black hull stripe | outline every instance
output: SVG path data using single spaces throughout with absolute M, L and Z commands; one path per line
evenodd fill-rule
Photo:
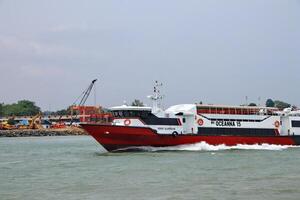
M 294 141 L 296 145 L 300 145 L 300 136 L 290 136 Z
M 276 136 L 276 129 L 268 129 L 250 128 L 214 128 L 202 127 L 198 127 L 198 134 L 201 135 L 209 135 L 216 136 L 220 135 L 231 136 Z

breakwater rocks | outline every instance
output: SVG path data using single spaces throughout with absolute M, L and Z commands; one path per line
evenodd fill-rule
M 75 127 L 70 127 L 72 128 L 56 129 L 44 129 L 26 130 L 0 130 L 0 137 L 25 137 L 36 136 L 62 136 L 81 135 L 89 135 L 83 129 Z

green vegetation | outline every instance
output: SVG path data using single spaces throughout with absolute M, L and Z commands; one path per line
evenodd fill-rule
M 288 108 L 291 107 L 291 104 L 281 101 L 277 100 L 274 101 L 275 107 L 276 107 L 280 109 Z
M 53 114 L 58 115 L 66 115 L 70 114 L 67 109 L 62 109 L 60 110 L 59 110 L 55 112 L 53 112 Z
M 28 100 L 21 100 L 16 103 L 10 104 L 6 104 L 0 103 L 0 117 L 19 116 L 33 116 L 41 112 L 41 109 L 37 106 L 34 104 L 36 103 Z M 42 113 L 45 115 L 71 115 L 71 107 L 66 108 L 68 109 L 63 109 L 56 111 L 46 111 Z
M 0 117 L 3 116 L 3 105 L 4 104 L 0 103 Z
M 278 100 L 273 101 L 272 99 L 268 99 L 266 102 L 266 107 L 275 107 L 282 110 L 282 109 L 291 107 L 291 104 Z
M 46 111 L 42 113 L 45 115 L 70 115 L 72 114 L 71 107 L 66 108 L 68 109 L 63 109 L 55 111 Z M 76 111 L 73 111 L 73 114 L 76 114 Z
M 143 102 L 137 99 L 136 99 L 132 102 L 131 106 L 135 106 L 142 107 L 144 106 Z
M 275 105 L 274 101 L 271 99 L 267 99 L 266 103 L 266 107 L 274 107 Z
M 58 115 L 71 115 L 71 109 L 69 108 L 67 109 L 65 109 L 59 110 L 55 112 L 53 112 L 53 114 Z
M 10 104 L 1 104 L 0 109 L 0 115 L 3 116 L 32 116 L 37 114 L 42 110 L 37 106 L 36 106 L 34 102 L 26 100 L 21 100 L 16 103 Z
M 251 103 L 247 106 L 257 106 L 257 104 L 253 103 Z

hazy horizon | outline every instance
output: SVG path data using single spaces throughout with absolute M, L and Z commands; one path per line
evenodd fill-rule
M 246 95 L 249 102 L 264 104 L 267 98 L 279 99 L 300 107 L 300 95 L 297 91 L 300 68 L 300 0 L 283 1 L 279 0 L 251 0 L 241 1 L 235 0 L 223 1 L 209 0 L 200 1 L 196 0 L 186 1 L 175 0 L 157 1 L 134 0 L 130 1 L 83 1 L 59 0 L 45 1 L 29 0 L 25 1 L 7 0 L 0 0 L 0 51 L 1 89 L 0 102 L 9 103 L 24 99 L 32 100 L 44 110 L 55 110 L 65 108 L 73 103 L 94 78 L 99 79 L 96 85 L 97 103 L 106 107 L 123 104 L 124 99 L 130 104 L 134 99 L 141 99 L 145 104 L 152 105 L 146 96 L 152 93 L 154 80 L 160 80 L 164 85 L 162 92 L 166 96 L 164 103 L 166 107 L 175 104 L 200 102 L 222 104 L 244 104 Z M 93 94 L 91 94 L 87 104 L 93 104 Z

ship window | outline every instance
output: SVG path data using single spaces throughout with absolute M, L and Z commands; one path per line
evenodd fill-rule
M 150 113 L 150 111 L 143 111 L 141 114 L 142 117 L 148 117 Z
M 124 111 L 124 117 L 129 117 L 129 112 L 128 111 Z
M 123 117 L 123 115 L 122 111 L 119 111 L 118 113 L 119 117 Z
M 120 112 L 117 111 L 113 112 L 114 117 L 119 117 L 119 113 Z
M 294 121 L 293 119 L 292 123 L 292 127 L 300 127 L 300 121 Z
M 135 113 L 133 111 L 129 111 L 129 116 L 133 117 L 134 115 L 135 117 Z
M 141 112 L 141 117 L 147 117 L 147 112 Z
M 140 111 L 126 110 L 122 111 L 124 110 L 120 110 L 118 111 L 114 111 L 112 112 L 113 116 L 117 118 L 130 117 L 144 117 L 144 118 L 148 116 L 150 112 L 148 111 Z

